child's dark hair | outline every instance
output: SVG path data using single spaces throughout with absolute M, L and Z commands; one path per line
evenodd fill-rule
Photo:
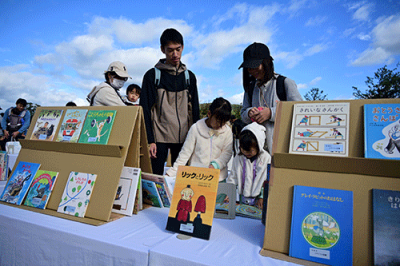
M 221 97 L 219 97 L 214 100 L 209 107 L 209 112 L 210 110 L 211 116 L 216 116 L 217 121 L 221 122 L 221 126 L 225 124 L 226 122 L 230 120 L 231 116 L 231 112 L 232 110 L 231 105 L 229 101 Z
M 135 84 L 132 84 L 128 86 L 126 90 L 126 95 L 128 95 L 128 93 L 134 90 L 136 90 L 136 92 L 140 97 L 141 91 L 141 89 L 139 85 Z
M 251 148 L 255 148 L 257 150 L 257 154 L 260 152 L 258 142 L 256 137 L 252 131 L 248 130 L 244 130 L 240 133 L 239 138 L 239 142 L 240 148 L 246 151 L 250 151 Z
M 183 46 L 184 45 L 182 36 L 176 29 L 170 28 L 168 29 L 166 29 L 162 34 L 160 38 L 160 43 L 162 48 L 164 48 L 170 42 L 172 42 L 180 44 Z
M 21 98 L 19 98 L 16 102 L 17 106 L 18 104 L 22 104 L 24 108 L 25 107 L 27 106 L 27 101 L 25 99 Z

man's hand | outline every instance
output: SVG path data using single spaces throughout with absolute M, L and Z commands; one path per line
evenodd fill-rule
M 8 138 L 9 136 L 9 131 L 5 130 L 3 132 L 5 137 Z
M 12 138 L 13 136 L 15 140 L 17 137 L 20 133 L 19 131 L 18 131 L 16 131 L 12 133 Z
M 155 143 L 151 143 L 149 148 L 150 156 L 150 157 L 154 159 L 154 158 L 158 158 L 156 156 L 157 151 L 157 147 Z

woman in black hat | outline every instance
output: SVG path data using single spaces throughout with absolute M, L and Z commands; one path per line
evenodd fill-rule
M 274 68 L 273 59 L 267 46 L 261 43 L 255 42 L 246 48 L 243 54 L 243 62 L 238 69 L 243 68 L 243 86 L 245 90 L 241 115 L 243 122 L 250 123 L 254 121 L 266 127 L 266 145 L 264 148 L 271 153 L 272 145 L 272 137 L 275 119 L 276 109 L 278 101 L 303 101 L 302 97 L 298 91 L 296 83 L 290 79 L 275 73 Z

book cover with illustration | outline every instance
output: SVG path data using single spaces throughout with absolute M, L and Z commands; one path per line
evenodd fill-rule
M 364 142 L 365 158 L 386 159 L 395 159 L 400 160 L 400 103 L 398 104 L 364 104 Z
M 84 217 L 91 197 L 97 175 L 95 174 L 76 172 L 71 172 L 68 179 L 66 184 L 64 190 L 59 206 L 57 210 L 58 212 L 79 217 Z
M 107 144 L 112 128 L 116 114 L 117 110 L 89 110 L 87 114 L 81 134 L 78 141 L 80 143 L 100 144 L 105 145 Z
M 166 229 L 178 233 L 207 240 L 210 238 L 211 230 L 215 208 L 219 177 L 220 171 L 216 169 L 187 166 L 179 166 L 177 173 Z
M 120 178 L 119 184 L 117 190 L 116 196 L 114 202 L 112 212 L 118 213 L 130 216 L 134 213 L 135 202 L 138 189 L 138 185 L 140 184 L 141 172 L 140 168 L 127 167 L 123 167 Z
M 47 109 L 45 110 L 41 110 L 41 111 L 35 124 L 32 132 L 31 139 L 34 140 L 39 140 L 52 141 L 56 133 L 57 128 L 59 124 L 63 111 L 64 110 L 57 110 Z
M 293 113 L 289 153 L 312 155 L 331 156 L 348 156 L 349 140 L 349 121 L 350 103 L 342 102 L 344 103 L 307 103 L 295 104 L 293 107 Z
M 0 181 L 6 181 L 8 177 L 8 159 L 7 152 L 5 151 L 0 151 Z
M 329 265 L 352 265 L 353 243 L 353 192 L 349 191 L 296 185 L 293 192 L 293 198 L 289 256 Z
M 163 204 L 160 196 L 156 186 L 155 182 L 143 179 L 142 180 L 142 185 L 143 201 L 144 203 L 157 207 L 163 207 Z
M 170 207 L 170 203 L 171 199 L 170 193 L 167 182 L 164 176 L 154 174 L 150 173 L 144 173 L 143 171 L 142 175 L 142 179 L 153 181 L 155 184 L 160 196 L 164 207 Z
M 57 136 L 56 141 L 59 142 L 68 142 L 75 143 L 78 141 L 88 110 L 84 109 L 68 109 L 65 114 L 59 130 Z
M 374 265 L 400 265 L 400 210 L 400 191 L 373 189 L 372 192 L 372 200 L 373 204 L 372 208 L 373 212 L 373 234 L 374 256 Z
M 42 170 L 38 170 L 34 178 L 24 202 L 24 205 L 41 209 L 45 209 L 49 200 L 52 191 L 55 183 L 58 176 L 58 172 Z
M 26 195 L 36 173 L 40 167 L 40 164 L 36 163 L 26 162 L 20 161 L 11 176 L 4 189 L 0 198 L 0 200 L 17 205 L 21 205 Z

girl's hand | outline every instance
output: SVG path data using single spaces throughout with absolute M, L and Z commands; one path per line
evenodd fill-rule
M 266 107 L 260 110 L 255 114 L 253 118 L 255 122 L 261 124 L 270 119 L 271 117 L 271 112 L 270 108 Z
M 259 111 L 258 107 L 252 107 L 250 111 L 248 113 L 249 118 L 254 119 L 255 116 Z
M 215 169 L 213 165 L 211 163 L 208 168 Z
M 256 203 L 255 205 L 258 209 L 262 209 L 263 207 L 263 198 L 259 198 Z

